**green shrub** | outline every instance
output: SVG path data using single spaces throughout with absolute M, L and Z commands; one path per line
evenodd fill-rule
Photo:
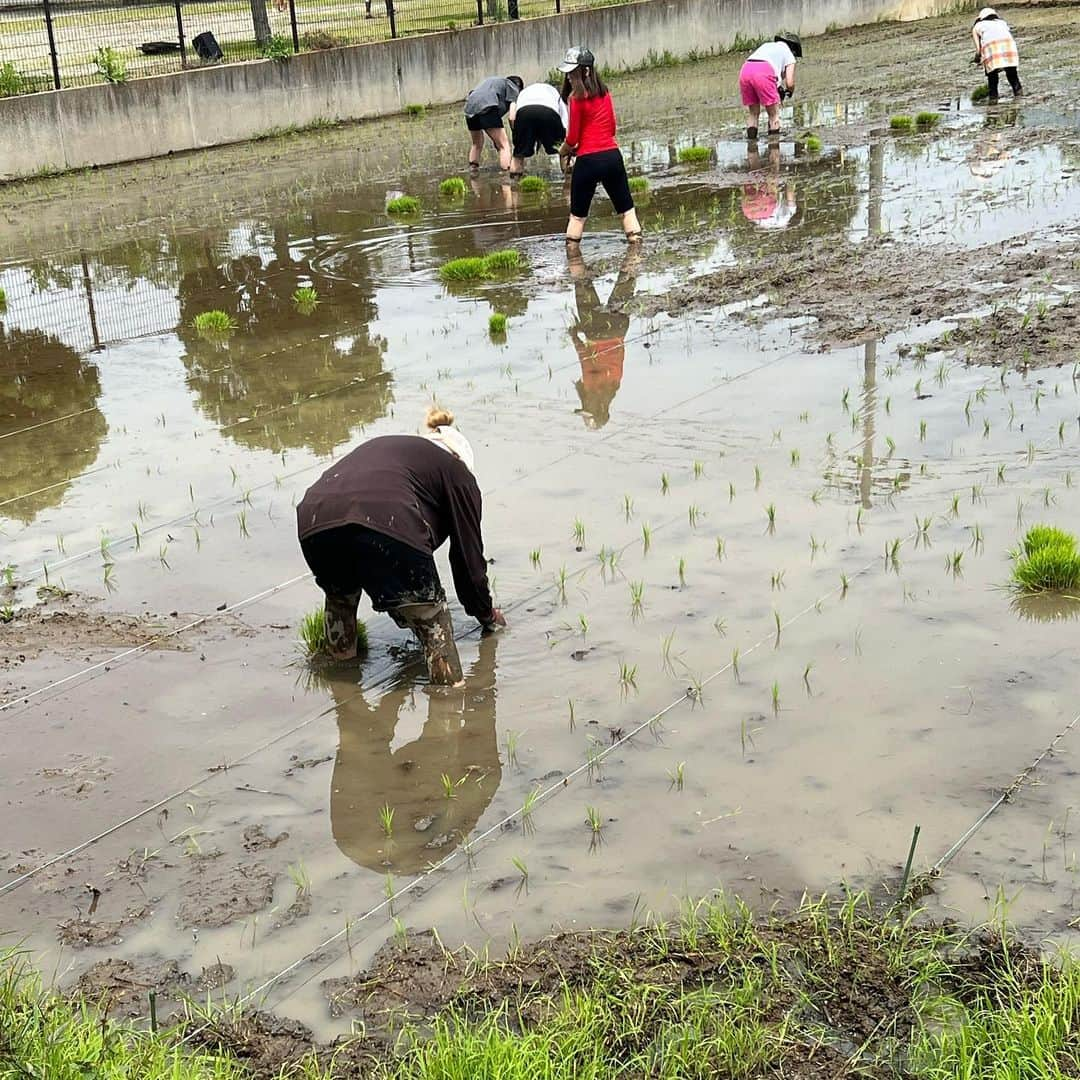
M 928 111 L 923 111 L 916 114 L 915 121 L 917 127 L 925 129 L 929 129 L 934 127 L 939 123 L 941 118 L 939 113 Z
M 0 65 L 0 97 L 14 96 L 22 92 L 24 82 L 23 77 L 11 62 L 7 62 Z
M 466 182 L 461 177 L 450 177 L 443 180 L 439 186 L 439 191 L 440 195 L 446 198 L 464 198 L 467 190 Z
M 265 58 L 277 61 L 283 61 L 292 57 L 293 49 L 291 40 L 283 35 L 273 35 L 270 39 L 260 50 L 261 55 Z
M 426 106 L 422 104 L 406 104 L 405 109 L 406 113 L 411 117 L 418 118 L 422 118 L 426 113 Z
M 527 193 L 541 193 L 548 191 L 548 182 L 542 177 L 533 175 L 529 175 L 522 178 L 519 186 L 521 191 Z
M 823 144 L 821 139 L 815 135 L 808 135 L 804 141 L 804 146 L 807 151 L 811 153 L 818 153 L 821 151 Z
M 411 196 L 403 195 L 390 200 L 386 206 L 387 213 L 396 215 L 413 214 L 419 212 L 421 208 L 421 204 L 418 198 Z
M 489 333 L 493 336 L 500 336 L 505 335 L 508 323 L 508 317 L 503 313 L 495 312 L 490 315 L 489 320 Z
M 1072 592 L 1080 588 L 1080 554 L 1077 550 L 1077 541 L 1073 535 L 1053 526 L 1039 525 L 1031 528 L 1024 538 L 1021 550 L 1015 552 L 1012 578 L 1014 586 L 1024 592 L 1064 591 Z
M 124 84 L 127 79 L 127 73 L 126 64 L 119 52 L 108 46 L 102 46 L 97 51 L 94 58 L 95 67 L 105 81 L 112 84 Z
M 302 619 L 298 634 L 300 643 L 305 656 L 310 659 L 327 655 L 327 640 L 324 610 L 321 606 L 305 614 Z M 368 650 L 368 638 L 365 624 L 358 619 L 357 624 L 357 637 L 358 653 L 363 654 Z
M 914 121 L 912 117 L 907 115 L 895 115 L 890 118 L 890 129 L 894 131 L 910 131 L 914 125 Z
M 711 161 L 713 153 L 709 147 L 699 146 L 682 147 L 678 152 L 678 162 L 685 164 L 702 164 Z
M 200 333 L 214 335 L 223 335 L 234 331 L 237 327 L 235 320 L 226 312 L 216 309 L 201 313 L 195 316 L 193 323 L 194 328 Z
M 629 177 L 629 186 L 632 193 L 639 194 L 646 193 L 649 189 L 649 183 L 646 177 L 642 176 Z
M 989 97 L 989 89 L 988 85 L 984 83 L 977 87 L 971 94 L 971 102 L 975 104 L 985 100 Z

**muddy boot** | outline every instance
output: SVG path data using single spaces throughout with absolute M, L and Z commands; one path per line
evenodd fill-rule
M 768 133 L 768 139 L 771 141 L 778 141 L 781 137 L 781 129 L 778 128 L 774 130 L 770 129 Z
M 358 652 L 357 643 L 357 610 L 358 600 L 345 597 L 326 595 L 324 617 L 327 641 L 327 649 L 331 657 L 336 660 L 346 660 L 355 658 Z
M 747 126 L 746 133 L 748 141 L 757 141 L 759 132 L 757 127 Z
M 400 605 L 389 612 L 398 626 L 412 630 L 420 642 L 428 668 L 431 684 L 456 686 L 464 680 L 454 637 L 451 617 L 446 601 Z

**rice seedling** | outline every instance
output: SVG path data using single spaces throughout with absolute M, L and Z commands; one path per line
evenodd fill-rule
M 815 489 L 810 495 L 809 497 L 812 503 L 819 505 L 822 499 L 823 493 L 821 489 Z
M 439 193 L 441 197 L 448 199 L 463 199 L 467 191 L 467 186 L 465 180 L 460 177 L 448 177 L 440 182 L 439 187 Z
M 647 178 L 642 176 L 629 177 L 629 186 L 632 193 L 639 194 L 643 194 L 649 190 L 649 183 Z
M 107 564 L 113 561 L 110 552 L 110 540 L 106 532 L 103 530 L 100 535 L 99 544 L 99 548 L 103 564 Z
M 667 773 L 669 780 L 669 790 L 683 791 L 685 780 L 685 761 L 677 763 L 673 769 L 669 769 Z
M 1027 463 L 1030 467 L 1034 462 L 1037 454 L 1037 449 L 1034 441 L 1029 440 L 1027 446 L 1027 453 L 1026 451 Z
M 1071 489 L 1073 486 L 1073 476 L 1071 471 L 1066 471 L 1064 474 L 1064 484 L 1067 489 Z
M 590 829 L 594 843 L 602 840 L 603 821 L 598 811 L 592 806 L 587 806 L 585 822 Z
M 785 570 L 778 570 L 773 573 L 770 578 L 771 586 L 771 590 L 775 591 L 784 587 L 784 582 Z
M 674 629 L 662 638 L 661 652 L 662 650 L 662 669 L 674 675 L 674 667 L 671 652 L 676 634 Z
M 775 429 L 772 434 L 772 443 L 780 443 L 782 440 L 782 429 Z
M 843 598 L 847 593 L 849 589 L 849 579 L 845 572 L 840 574 L 841 584 L 841 597 Z
M 972 534 L 971 547 L 977 552 L 981 550 L 984 542 L 983 533 L 980 524 L 976 523 L 972 526 Z
M 780 710 L 780 694 L 778 682 L 774 681 L 771 688 L 771 699 L 774 715 L 778 714 Z
M 445 283 L 473 282 L 483 280 L 487 275 L 484 258 L 472 256 L 453 259 L 440 266 L 438 272 L 440 279 Z
M 670 482 L 667 472 L 661 474 L 661 493 L 665 495 L 669 493 L 670 487 Z
M 775 504 L 771 503 L 766 506 L 767 523 L 768 521 L 767 530 L 770 534 L 775 533 L 775 523 L 776 511 Z
M 740 672 L 739 665 L 740 651 L 738 647 L 735 647 L 732 653 L 731 660 L 731 668 L 733 672 L 734 679 L 736 683 L 740 683 Z
M 695 505 L 690 505 L 688 509 L 688 519 L 691 528 L 696 528 L 699 522 L 701 511 L 699 507 Z
M 0 576 L 2 576 L 4 584 L 8 588 L 13 588 L 16 581 L 16 569 L 15 565 L 9 563 L 0 568 Z
M 1024 518 L 1024 512 L 1025 506 L 1022 498 L 1018 496 L 1016 506 L 1016 525 L 1018 529 L 1022 526 Z
M 755 491 L 759 489 L 762 481 L 762 472 L 760 467 L 755 464 L 754 469 L 754 489 Z
M 505 336 L 508 324 L 508 318 L 504 313 L 494 312 L 489 317 L 488 324 L 489 334 L 493 337 Z
M 572 699 L 568 699 L 569 719 L 569 730 L 574 731 L 576 727 L 576 713 L 574 701 Z
M 628 494 L 624 494 L 623 501 L 624 519 L 628 522 L 633 515 L 634 507 L 634 499 Z
M 701 479 L 704 475 L 705 470 L 703 462 L 695 460 L 693 464 L 693 473 L 694 479 Z
M 567 582 L 567 570 L 565 565 L 562 565 L 555 576 L 554 581 L 557 596 L 561 604 L 565 604 L 567 600 L 566 586 Z
M 915 118 L 916 127 L 922 130 L 929 130 L 937 126 L 940 121 L 941 117 L 939 113 L 928 111 L 920 111 Z
M 541 569 L 541 548 L 531 550 L 529 557 L 531 565 L 535 569 Z
M 886 543 L 885 548 L 885 557 L 886 565 L 894 571 L 898 572 L 900 567 L 899 558 L 899 553 L 902 543 L 902 538 L 898 538 Z
M 713 625 L 714 630 L 721 636 L 726 636 L 726 621 L 719 617 L 714 620 Z
M 301 286 L 296 289 L 291 297 L 294 305 L 301 314 L 311 314 L 321 302 L 316 288 L 312 286 Z
M 778 648 L 780 643 L 782 627 L 782 622 L 781 617 L 778 611 L 774 609 L 773 612 L 775 628 L 775 637 L 774 648 Z
M 701 146 L 692 146 L 680 148 L 678 152 L 678 160 L 680 164 L 691 164 L 700 165 L 708 162 L 712 159 L 713 153 L 712 148 Z
M 989 87 L 985 84 L 979 84 L 971 94 L 970 99 L 973 105 L 986 100 L 989 96 Z
M 946 555 L 945 564 L 946 570 L 952 577 L 957 578 L 962 576 L 962 571 L 963 551 L 957 550 L 950 555 Z
M 237 515 L 238 524 L 241 537 L 245 538 L 249 538 L 250 534 L 247 523 L 247 517 L 246 510 L 241 510 Z
M 842 408 L 845 413 L 850 410 L 850 388 L 844 388 L 841 398 L 841 404 Z
M 1073 535 L 1053 526 L 1037 525 L 1028 530 L 1023 540 L 1021 550 L 1015 553 L 1012 571 L 1012 584 L 1016 589 L 1028 593 L 1051 591 L 1063 591 L 1073 593 L 1080 587 L 1080 554 L 1077 550 L 1077 541 Z
M 680 557 L 678 564 L 678 579 L 680 588 L 685 588 L 686 584 L 686 575 L 685 577 L 686 563 L 685 558 Z
M 951 499 L 949 512 L 950 516 L 957 517 L 959 516 L 959 502 L 960 498 L 959 494 L 953 494 Z
M 808 662 L 805 666 L 803 676 L 803 680 L 807 693 L 811 695 L 812 691 L 810 681 L 810 674 L 813 666 L 813 662 Z
M 387 202 L 385 208 L 387 213 L 393 215 L 410 215 L 418 213 L 421 208 L 421 203 L 418 197 L 406 195 L 402 195 L 391 199 Z
M 927 422 L 924 420 L 920 420 L 919 425 L 919 441 L 924 443 L 927 433 Z
M 518 896 L 523 889 L 525 894 L 528 895 L 529 883 L 529 871 L 525 862 L 520 857 L 516 856 L 511 859 L 512 864 L 518 872 L 520 876 L 516 892 Z
M 159 563 L 166 569 L 171 569 L 171 568 L 167 559 L 168 541 L 164 541 L 159 548 Z
M 642 523 L 642 530 L 643 554 L 647 554 L 649 552 L 651 545 L 651 526 L 647 523 Z
M 523 264 L 522 255 L 515 249 L 501 249 L 485 255 L 482 260 L 485 276 L 494 276 L 498 274 L 515 271 L 521 268 Z
M 288 865 L 287 872 L 290 879 L 293 883 L 296 891 L 297 898 L 310 895 L 311 887 L 311 882 L 310 877 L 302 861 L 297 863 Z
M 587 618 L 583 612 L 578 617 L 578 627 L 584 640 L 587 637 L 589 630 L 589 626 Z
M 200 313 L 194 317 L 192 325 L 199 334 L 209 339 L 223 338 L 237 329 L 237 323 L 229 314 L 221 310 L 215 309 Z
M 733 501 L 736 495 L 736 491 L 735 487 L 733 483 L 729 481 L 728 485 L 729 501 Z
M 586 528 L 583 522 L 580 518 L 575 518 L 573 525 L 573 539 L 578 551 L 582 550 L 585 546 L 586 542 Z
M 815 135 L 808 135 L 805 139 L 803 145 L 808 153 L 818 153 L 822 150 L 823 144 L 821 139 Z
M 997 466 L 997 470 L 996 474 L 998 484 L 1006 482 L 1006 472 L 1007 466 L 1004 462 Z
M 635 620 L 641 617 L 643 613 L 644 582 L 638 581 L 636 582 L 630 582 L 629 586 L 631 599 L 631 617 Z
M 726 542 L 723 538 L 717 537 L 716 540 L 716 557 L 720 562 L 726 557 Z
M 631 690 L 637 691 L 637 685 L 636 679 L 637 671 L 637 666 L 621 662 L 619 670 L 619 680 L 620 688 L 625 696 Z
M 393 833 L 394 809 L 384 802 L 378 813 L 380 827 L 384 837 L 388 840 L 392 839 Z
M 890 130 L 897 132 L 907 132 L 911 131 L 915 124 L 914 119 L 908 115 L 895 115 L 890 118 Z
M 533 813 L 538 801 L 541 789 L 535 786 L 525 797 L 521 811 L 520 820 L 523 835 L 530 836 L 535 832 L 535 823 L 533 819 Z
M 297 633 L 303 654 L 309 659 L 328 654 L 328 641 L 326 631 L 324 609 L 318 606 L 303 616 Z M 357 647 L 360 654 L 366 653 L 368 646 L 366 626 L 362 621 L 357 620 Z
M 504 742 L 506 755 L 506 760 L 509 767 L 517 770 L 519 763 L 517 750 L 520 737 L 520 733 L 508 729 Z
M 524 193 L 534 193 L 539 194 L 547 192 L 549 186 L 547 180 L 542 177 L 534 175 L 530 175 L 522 178 L 519 184 L 520 191 Z
M 602 773 L 603 757 L 601 749 L 599 745 L 595 740 L 591 740 L 586 752 L 586 763 L 587 779 L 589 783 L 598 782 L 602 780 Z
M 861 506 L 857 509 L 856 516 L 856 520 L 855 522 L 857 530 L 861 533 L 862 531 L 862 523 L 863 507 Z

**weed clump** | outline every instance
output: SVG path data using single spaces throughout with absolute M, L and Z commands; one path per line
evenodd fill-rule
M 11 62 L 6 62 L 0 66 L 0 97 L 15 96 L 23 91 L 23 76 Z
M 276 61 L 288 60 L 293 54 L 292 44 L 289 38 L 283 35 L 273 35 L 260 51 L 264 58 Z
M 300 624 L 298 635 L 302 651 L 308 660 L 328 655 L 328 648 L 324 610 L 320 607 L 305 614 Z M 365 624 L 358 620 L 357 625 L 357 645 L 359 654 L 366 653 L 368 646 L 367 632 Z
M 683 164 L 703 164 L 708 162 L 712 159 L 713 153 L 709 147 L 699 146 L 682 147 L 678 152 L 678 161 Z
M 532 175 L 523 177 L 519 186 L 521 191 L 525 193 L 545 193 L 548 189 L 548 182 L 543 177 Z
M 895 115 L 890 118 L 890 130 L 898 132 L 906 132 L 911 131 L 914 126 L 914 120 L 911 116 L 905 115 Z
M 109 46 L 103 46 L 98 49 L 94 57 L 94 64 L 98 74 L 107 82 L 111 84 L 124 84 L 127 80 L 127 72 L 126 63 L 118 51 Z
M 1013 553 L 1012 583 L 1014 587 L 1025 593 L 1036 593 L 1049 591 L 1070 592 L 1080 589 L 1080 554 L 1077 550 L 1076 537 L 1053 526 L 1037 525 L 1027 531 L 1020 550 Z
M 414 118 L 421 118 L 425 116 L 426 112 L 426 106 L 422 104 L 407 104 L 405 108 L 407 115 Z
M 414 214 L 420 211 L 421 204 L 418 198 L 412 196 L 402 195 L 394 198 L 388 201 L 386 208 L 387 213 L 395 215 L 401 215 Z
M 490 315 L 489 320 L 489 332 L 492 337 L 498 337 L 505 336 L 508 324 L 508 317 L 503 313 L 495 312 Z
M 649 190 L 649 183 L 647 178 L 643 176 L 635 176 L 629 178 L 629 186 L 632 193 L 639 194 L 643 194 Z
M 465 181 L 460 177 L 450 177 L 443 180 L 439 186 L 439 195 L 445 198 L 464 198 L 467 188 Z
M 922 111 L 917 114 L 915 118 L 915 123 L 918 128 L 925 130 L 933 128 L 939 123 L 941 118 L 939 113 L 928 111 Z
M 208 339 L 223 339 L 237 328 L 237 323 L 229 314 L 221 310 L 215 309 L 197 314 L 193 321 L 193 327 L 199 334 Z
M 344 46 L 348 44 L 345 39 L 331 32 L 319 30 L 307 33 L 300 41 L 305 50 L 320 51 Z

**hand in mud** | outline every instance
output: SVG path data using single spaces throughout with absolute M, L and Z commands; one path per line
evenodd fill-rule
M 493 608 L 492 612 L 488 620 L 482 623 L 484 632 L 488 634 L 495 633 L 498 629 L 507 627 L 507 621 L 501 609 Z

